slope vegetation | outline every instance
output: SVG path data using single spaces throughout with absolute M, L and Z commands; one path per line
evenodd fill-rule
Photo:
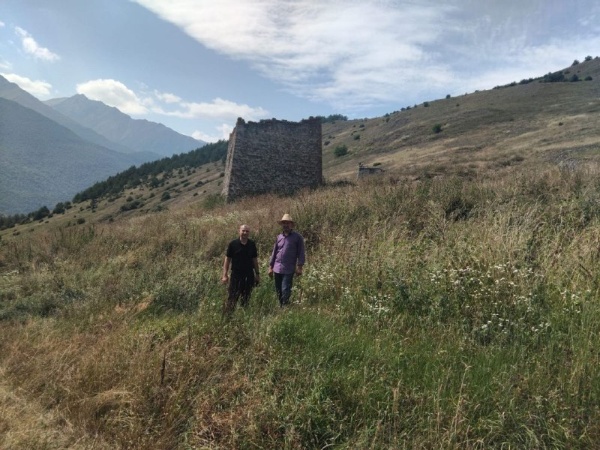
M 21 449 L 39 443 L 60 448 L 59 436 L 49 436 L 39 423 L 66 424 L 62 444 L 90 443 L 90 448 L 211 448 L 438 448 L 461 449 L 502 448 L 594 448 L 600 437 L 600 367 L 597 349 L 600 345 L 600 160 L 598 153 L 596 76 L 590 81 L 512 86 L 461 98 L 451 109 L 446 99 L 367 121 L 340 121 L 324 127 L 328 180 L 354 179 L 287 197 L 266 195 L 224 205 L 204 189 L 218 188 L 220 161 L 176 175 L 188 180 L 211 174 L 218 176 L 196 188 L 192 182 L 171 197 L 162 211 L 129 210 L 103 220 L 101 215 L 119 201 L 97 200 L 94 213 L 89 200 L 74 207 L 88 219 L 79 225 L 54 222 L 18 226 L 19 235 L 2 235 L 0 246 L 0 416 L 0 441 Z M 250 224 L 258 247 L 261 272 L 266 275 L 270 249 L 279 230 L 276 222 L 285 211 L 293 216 L 306 240 L 308 259 L 303 276 L 295 280 L 292 307 L 280 310 L 268 276 L 255 290 L 249 307 L 223 318 L 224 287 L 219 283 L 224 251 L 240 223 Z M 357 162 L 382 163 L 384 176 L 354 180 Z M 32 413 L 12 421 L 15 401 L 24 403 Z M 345 157 L 326 152 L 343 142 L 349 149 Z M 493 97 L 499 120 L 483 114 Z M 148 196 L 148 185 L 124 193 Z M 367 145 L 378 133 L 382 136 L 378 148 Z M 466 103 L 472 112 L 456 113 Z

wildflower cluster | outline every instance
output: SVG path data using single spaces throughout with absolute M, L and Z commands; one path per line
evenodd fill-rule
M 333 266 L 326 264 L 322 264 L 318 269 L 310 268 L 304 272 L 301 282 L 303 290 L 303 297 L 307 302 L 312 303 L 318 302 L 335 294 L 335 290 L 340 286 L 340 281 L 336 277 Z M 336 298 L 339 296 L 335 296 L 332 298 Z
M 468 332 L 480 343 L 504 342 L 525 337 L 530 338 L 550 329 L 551 324 L 547 316 L 547 306 L 543 298 L 536 293 L 537 286 L 542 282 L 542 277 L 530 268 L 521 268 L 508 263 L 504 263 L 482 268 L 469 266 L 461 268 L 441 269 L 430 273 L 430 280 L 436 293 L 429 312 L 440 321 L 450 318 L 459 318 Z

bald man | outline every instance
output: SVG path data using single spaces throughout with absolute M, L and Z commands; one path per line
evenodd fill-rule
M 231 241 L 228 246 L 226 251 L 226 255 L 223 266 L 222 283 L 225 284 L 229 283 L 228 296 L 224 308 L 224 313 L 228 315 L 232 314 L 239 299 L 242 307 L 248 306 L 253 287 L 260 281 L 257 250 L 255 242 L 249 238 L 250 234 L 250 227 L 244 224 L 239 227 L 239 238 Z M 229 277 L 229 270 L 231 266 L 231 277 Z

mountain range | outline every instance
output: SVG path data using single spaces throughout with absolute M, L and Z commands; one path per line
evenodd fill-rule
M 129 167 L 178 153 L 190 151 L 202 146 L 206 143 L 178 133 L 161 124 L 142 120 L 135 120 L 116 109 L 81 95 L 42 102 L 0 75 L 0 214 L 26 213 L 44 206 L 51 207 L 58 202 L 67 200 L 82 189 Z
M 135 120 L 114 107 L 110 107 L 99 101 L 90 100 L 85 95 L 80 94 L 67 98 L 58 98 L 43 102 L 73 120 L 118 144 L 132 149 L 136 152 L 150 152 L 162 157 L 192 150 L 202 145 L 204 143 L 191 137 L 182 135 L 161 124 L 144 120 Z

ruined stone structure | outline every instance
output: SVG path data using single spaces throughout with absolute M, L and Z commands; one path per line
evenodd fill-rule
M 243 119 L 239 118 L 229 140 L 224 182 L 223 193 L 227 200 L 231 201 L 244 196 L 271 192 L 288 194 L 305 187 L 315 187 L 322 183 L 322 140 L 321 121 L 317 119 L 309 119 L 298 122 L 292 122 L 272 119 L 246 123 Z
M 366 176 L 384 173 L 384 169 L 376 167 L 369 167 L 365 166 L 361 163 L 359 163 L 357 178 L 362 178 Z

